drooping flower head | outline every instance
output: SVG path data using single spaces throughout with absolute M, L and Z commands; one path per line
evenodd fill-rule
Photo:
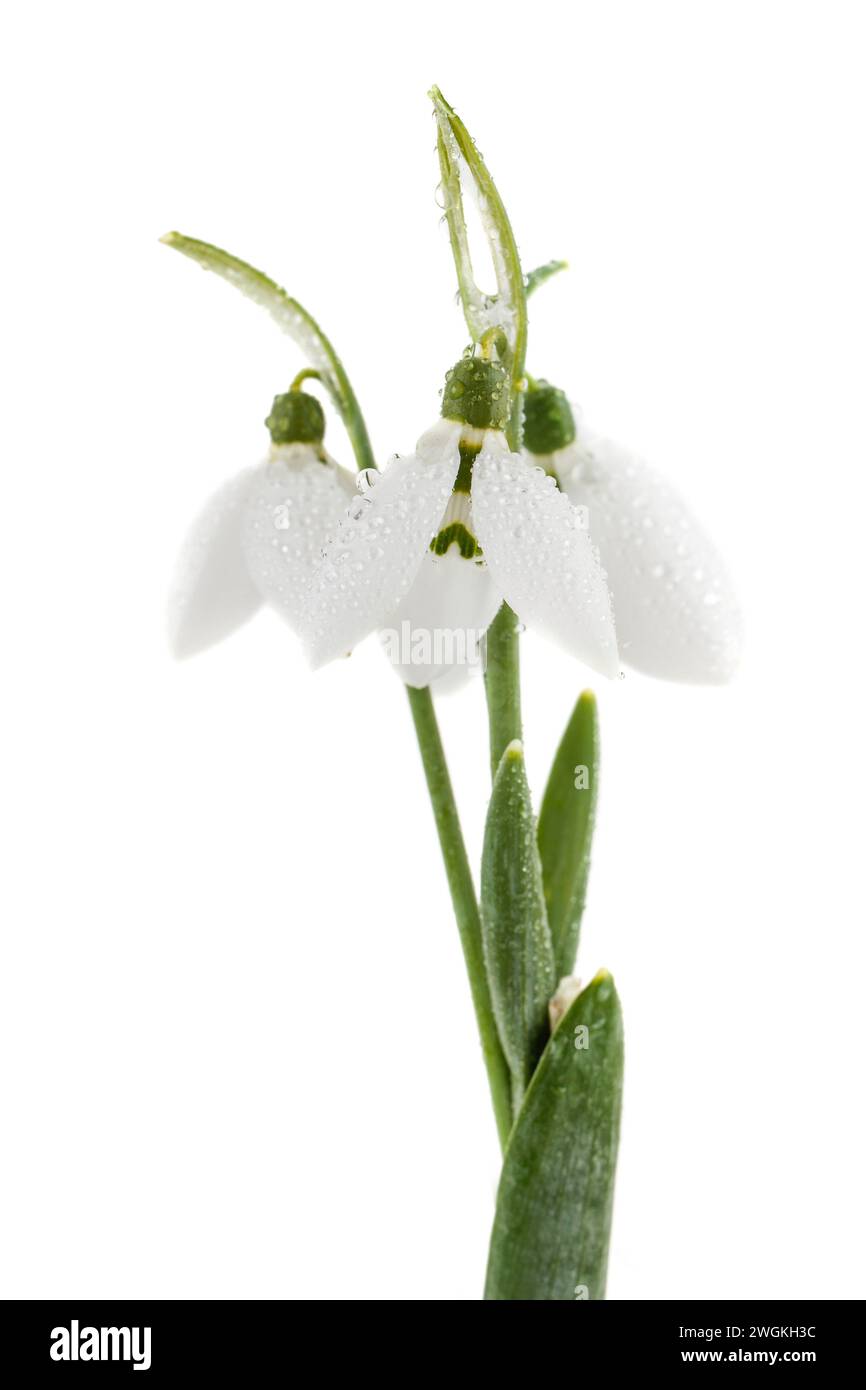
M 193 525 L 180 555 L 170 608 L 170 642 L 176 656 L 185 657 L 204 650 L 231 633 L 251 617 L 266 598 L 296 628 L 300 602 L 324 538 L 339 519 L 354 491 L 354 478 L 331 458 L 324 448 L 325 417 L 319 400 L 300 389 L 300 381 L 288 392 L 276 397 L 266 422 L 272 440 L 266 458 L 257 466 L 243 470 L 211 497 Z
M 603 572 L 578 512 L 545 471 L 509 449 L 504 432 L 512 407 L 507 371 L 481 356 L 463 357 L 446 376 L 441 419 L 419 439 L 414 455 L 394 458 L 378 477 L 362 479 L 360 494 L 327 543 L 308 590 L 301 623 L 308 652 L 315 666 L 348 653 L 371 630 L 407 623 L 412 633 L 441 634 L 459 628 L 482 634 L 504 600 L 525 624 L 544 632 L 603 675 L 615 676 L 619 668 L 611 607 Z M 436 654 L 434 639 L 420 660 L 396 658 L 395 663 L 409 686 L 425 686 L 452 672 L 454 661 Z
M 742 638 L 741 614 L 725 564 L 711 539 L 674 488 L 638 456 L 578 424 L 566 394 L 547 382 L 538 382 L 525 398 L 524 453 L 527 460 L 546 471 L 583 515 L 593 542 L 598 548 L 612 596 L 620 654 L 625 665 L 652 676 L 692 683 L 721 683 L 730 679 L 738 663 Z

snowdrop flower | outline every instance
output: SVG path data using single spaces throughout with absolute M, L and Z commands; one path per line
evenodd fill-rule
M 589 534 L 598 547 L 612 596 L 622 662 L 651 676 L 692 683 L 722 683 L 730 679 L 738 663 L 741 644 L 741 617 L 726 569 L 711 540 L 673 488 L 647 464 L 618 445 L 576 425 L 566 394 L 542 381 L 525 396 L 525 457 L 555 477 L 567 499 L 584 510 Z
M 414 456 L 396 457 L 381 474 L 360 477 L 360 494 L 335 530 L 309 587 L 302 622 L 305 644 L 314 667 L 346 654 L 369 632 L 382 627 L 399 639 L 392 660 L 407 685 L 422 687 L 454 674 L 455 658 L 443 638 L 456 632 L 482 635 L 505 599 L 524 624 L 544 632 L 600 673 L 615 677 L 619 669 L 610 600 L 602 570 L 577 511 L 544 470 L 510 451 L 503 431 L 510 413 L 510 384 L 502 366 L 479 357 L 465 357 L 447 374 L 441 418 L 418 442 Z M 408 632 L 409 651 L 401 639 Z
M 229 480 L 206 504 L 187 537 L 178 566 L 170 608 L 170 644 L 175 655 L 183 658 L 208 648 L 241 626 L 268 599 L 295 628 L 299 603 L 325 536 L 333 529 L 354 491 L 353 476 L 336 464 L 323 448 L 324 414 L 319 401 L 294 385 L 288 393 L 276 397 L 266 422 L 272 441 L 266 460 Z

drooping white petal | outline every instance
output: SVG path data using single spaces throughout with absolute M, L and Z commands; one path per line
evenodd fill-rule
M 428 551 L 407 594 L 385 623 L 380 636 L 393 665 L 405 683 L 418 689 L 436 683 L 437 693 L 444 688 L 456 689 L 472 675 L 480 673 L 483 654 L 483 636 L 502 602 L 502 595 L 493 583 L 487 565 L 474 559 L 463 558 L 454 544 L 442 557 Z
M 249 575 L 241 544 L 242 517 L 257 469 L 246 469 L 220 488 L 207 502 L 188 533 L 178 561 L 169 604 L 169 641 L 172 652 L 178 659 L 191 656 L 218 642 L 244 623 L 261 606 L 261 598 Z
M 296 630 L 304 596 L 327 536 L 333 531 L 354 492 L 354 477 L 328 457 L 323 461 L 318 451 L 310 444 L 273 445 L 269 459 L 257 471 L 249 492 L 242 523 L 242 544 L 249 572 L 258 592 Z
M 303 635 L 310 660 L 315 667 L 350 652 L 355 644 L 385 621 L 411 587 L 446 505 L 458 470 L 460 424 L 442 419 L 419 441 L 415 455 L 394 459 L 362 496 L 357 496 L 334 532 L 316 569 L 307 593 L 303 618 Z
M 613 599 L 621 657 L 631 667 L 657 677 L 693 683 L 721 683 L 731 678 L 738 663 L 742 638 L 741 615 L 725 565 L 711 540 L 673 487 L 643 461 L 612 442 L 581 430 L 577 442 L 555 459 L 564 490 L 574 503 L 586 508 L 589 533 L 600 552 Z
M 610 678 L 619 674 L 616 639 L 609 595 L 601 566 L 578 513 L 550 476 L 521 457 L 509 452 L 501 435 L 488 431 L 473 470 L 472 507 L 476 533 L 496 585 L 523 622 L 551 636 L 583 662 Z

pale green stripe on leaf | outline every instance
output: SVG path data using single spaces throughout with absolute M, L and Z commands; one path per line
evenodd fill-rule
M 602 971 L 573 1003 L 551 1039 L 535 1073 L 508 1144 L 500 1182 L 489 1256 L 485 1296 L 487 1300 L 530 1301 L 584 1301 L 604 1298 L 620 1120 L 623 1064 L 622 1017 L 612 978 Z
M 554 962 L 544 900 L 535 824 L 521 743 L 515 741 L 506 748 L 495 776 L 487 817 L 482 860 L 481 915 L 485 961 L 493 1007 L 502 1046 L 511 1070 L 515 1114 L 548 1036 L 548 1004 L 555 987 Z
M 538 827 L 538 843 L 542 866 L 545 898 L 558 980 L 573 970 L 586 894 L 597 795 L 599 764 L 598 709 L 594 695 L 587 690 L 578 699 L 555 756 L 542 804 Z

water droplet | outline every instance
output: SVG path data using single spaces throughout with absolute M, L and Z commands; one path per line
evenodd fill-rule
M 367 468 L 360 471 L 357 477 L 356 484 L 358 492 L 362 495 L 368 494 L 380 479 L 381 475 L 378 469 L 372 468 Z

